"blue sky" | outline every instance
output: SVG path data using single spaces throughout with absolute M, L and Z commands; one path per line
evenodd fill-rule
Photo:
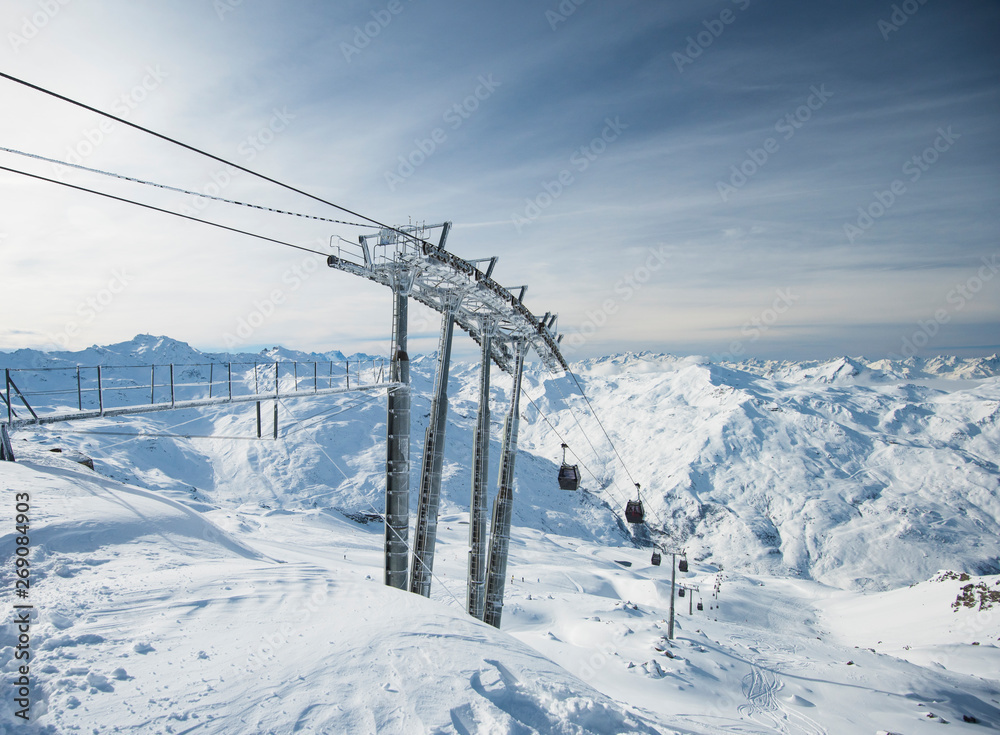
M 495 278 L 510 286 L 530 284 L 525 303 L 537 313 L 557 312 L 569 359 L 640 349 L 723 357 L 820 358 L 838 355 L 991 354 L 1000 350 L 1000 243 L 998 239 L 1000 6 L 986 2 L 811 3 L 720 0 L 716 2 L 446 3 L 412 0 L 365 3 L 214 1 L 84 3 L 80 0 L 9 0 L 0 12 L 0 70 L 175 137 L 385 222 L 455 222 L 448 248 L 467 258 L 499 255 Z M 386 350 L 391 319 L 388 291 L 328 268 L 316 257 L 0 171 L 0 232 L 6 305 L 0 347 L 79 348 L 148 332 L 173 336 L 206 349 L 248 349 L 280 343 L 301 349 Z M 337 212 L 116 124 L 0 79 L 0 145 L 198 191 L 335 218 Z M 326 251 L 333 236 L 356 242 L 358 228 L 268 215 L 66 170 L 64 179 Z M 434 349 L 438 318 L 414 309 L 414 351 Z M 0 165 L 52 176 L 53 166 L 0 152 Z M 475 345 L 463 337 L 455 351 L 471 356 Z

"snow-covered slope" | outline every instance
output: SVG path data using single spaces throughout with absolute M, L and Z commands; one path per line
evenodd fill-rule
M 983 574 L 1000 572 L 1000 422 L 1000 378 L 959 379 L 963 366 L 929 383 L 906 380 L 869 379 L 849 360 L 783 370 L 783 378 L 767 378 L 752 372 L 693 359 L 633 355 L 596 361 L 581 367 L 583 388 L 635 479 L 643 485 L 652 524 L 697 557 L 733 569 L 810 578 L 844 588 L 886 589 L 923 580 L 942 567 Z M 632 485 L 571 378 L 535 374 L 528 381 L 529 394 L 593 474 L 588 489 L 606 488 L 605 496 L 621 506 Z M 536 452 L 554 445 L 549 426 L 529 408 L 525 447 Z
M 47 733 L 100 730 L 112 723 L 123 732 L 438 732 L 445 733 L 790 732 L 936 732 L 944 719 L 960 732 L 1000 726 L 1000 605 L 951 608 L 966 584 L 1000 590 L 998 481 L 1000 380 L 991 361 L 939 360 L 906 366 L 845 358 L 824 363 L 716 365 L 704 359 L 643 354 L 617 356 L 576 365 L 581 385 L 629 469 L 625 470 L 572 378 L 528 370 L 525 381 L 507 598 L 500 632 L 471 620 L 463 613 L 468 545 L 469 463 L 479 367 L 453 365 L 439 537 L 430 601 L 381 586 L 385 405 L 378 394 L 286 399 L 279 405 L 280 439 L 256 439 L 254 410 L 247 404 L 60 424 L 13 432 L 16 463 L 0 463 L 2 490 L 32 494 L 35 714 Z M 126 344 L 76 353 L 0 355 L 0 367 L 206 362 L 207 356 L 166 338 L 139 337 Z M 677 579 L 698 590 L 677 601 L 677 639 L 667 642 L 670 566 L 654 567 L 620 518 L 633 478 L 641 484 L 651 536 L 666 549 L 687 548 L 692 568 Z M 428 356 L 413 359 L 412 488 L 416 487 L 434 363 Z M 560 492 L 554 480 L 563 439 L 584 468 L 583 492 Z M 494 374 L 492 457 L 495 462 L 510 378 Z M 0 587 L 13 590 L 13 529 L 3 530 Z M 16 669 L 10 623 L 0 630 L 0 667 L 9 678 Z M 306 354 L 276 348 L 248 359 L 311 359 Z M 10 707 L 0 707 L 0 730 L 21 731 Z M 71 460 L 91 456 L 96 472 Z
M 292 535 L 279 533 L 264 555 L 225 531 L 204 516 L 162 496 L 108 480 L 72 462 L 38 456 L 29 457 L 1 469 L 4 485 L 31 496 L 32 584 L 31 667 L 33 678 L 31 716 L 47 734 L 76 731 L 245 733 L 306 732 L 312 733 L 429 732 L 455 727 L 459 732 L 660 732 L 650 719 L 631 713 L 515 639 L 448 607 L 376 583 L 378 534 L 320 513 L 307 513 Z M 17 627 L 8 623 L 1 628 L 0 668 L 9 674 L 22 662 L 14 659 Z M 18 732 L 18 720 L 7 706 L 0 708 L 0 726 Z M 4 573 L 4 590 L 12 587 L 12 575 Z M 5 549 L 14 536 L 2 538 Z

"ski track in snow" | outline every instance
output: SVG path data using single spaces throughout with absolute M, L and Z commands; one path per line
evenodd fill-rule
M 795 654 L 795 646 L 785 649 L 779 649 L 758 640 L 748 640 L 740 636 L 731 636 L 730 641 L 737 646 L 746 649 L 750 672 L 742 679 L 742 691 L 748 703 L 739 706 L 739 712 L 776 732 L 792 735 L 827 735 L 827 730 L 812 719 L 781 704 L 777 694 L 785 687 L 783 681 L 773 666 L 787 662 Z M 775 653 L 788 654 L 788 658 L 774 656 Z M 772 655 L 764 656 L 761 651 L 769 651 Z

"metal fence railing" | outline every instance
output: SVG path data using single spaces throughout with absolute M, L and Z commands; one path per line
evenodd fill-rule
M 5 368 L 3 392 L 0 396 L 9 422 L 30 418 L 38 421 L 50 415 L 125 409 L 155 406 L 170 407 L 182 402 L 238 400 L 358 389 L 386 383 L 388 372 L 383 358 L 361 360 L 297 362 L 217 362 L 176 364 L 114 365 L 37 368 Z

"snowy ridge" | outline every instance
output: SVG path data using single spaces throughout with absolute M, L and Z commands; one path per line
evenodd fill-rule
M 846 588 L 886 589 L 922 580 L 944 567 L 985 574 L 1000 572 L 1000 474 L 995 460 L 1000 456 L 1000 378 L 949 381 L 944 388 L 906 381 L 856 382 L 842 361 L 798 369 L 799 380 L 770 378 L 703 360 L 636 355 L 595 361 L 582 367 L 583 386 L 633 474 L 642 477 L 653 516 L 650 523 L 700 559 L 751 572 L 799 576 Z M 535 374 L 527 382 L 539 405 L 597 478 L 584 486 L 608 487 L 608 495 L 623 504 L 631 484 L 569 379 Z M 538 449 L 547 442 L 548 426 L 529 409 L 525 440 Z M 586 437 L 605 455 L 594 455 Z M 575 415 L 561 408 L 568 403 L 576 406 Z
M 913 380 L 935 378 L 958 379 L 962 380 L 987 378 L 1000 376 L 1000 356 L 995 354 L 988 357 L 960 358 L 953 356 L 936 356 L 927 358 L 911 357 L 899 360 L 885 358 L 873 361 L 862 357 L 842 357 L 826 361 L 809 361 L 801 362 L 749 360 L 737 363 L 723 363 L 734 368 L 765 377 L 790 380 L 802 380 L 807 379 L 830 382 L 834 380 L 863 377 L 874 381 Z
M 381 357 L 360 353 L 347 355 L 337 350 L 321 353 L 292 350 L 280 346 L 264 349 L 256 353 L 220 353 L 204 352 L 184 343 L 165 336 L 138 335 L 131 340 L 106 346 L 95 345 L 78 351 L 44 351 L 33 349 L 23 349 L 10 352 L 0 352 L 0 368 L 30 369 L 34 368 L 109 365 L 137 366 L 141 365 L 188 364 L 239 362 L 266 362 L 285 361 L 318 362 L 370 361 Z

